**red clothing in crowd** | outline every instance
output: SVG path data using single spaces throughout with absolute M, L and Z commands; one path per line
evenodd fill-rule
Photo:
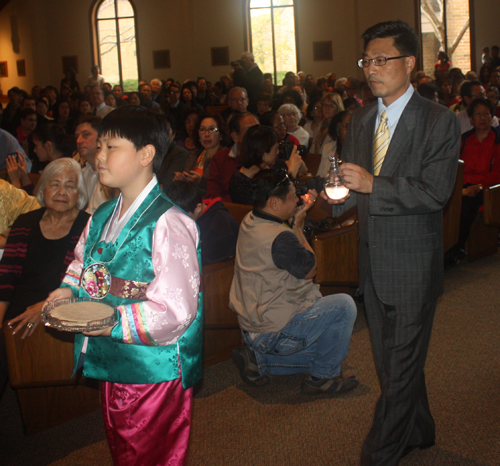
M 207 191 L 204 199 L 211 199 L 220 197 L 223 202 L 232 202 L 229 192 L 229 184 L 236 168 L 241 165 L 237 162 L 236 157 L 232 157 L 231 155 L 236 155 L 231 152 L 233 148 L 236 152 L 238 147 L 232 146 L 233 147 L 223 149 L 216 153 L 213 157 L 210 165 L 209 174 L 207 181 Z M 287 142 L 299 145 L 298 139 L 287 133 L 285 140 L 288 135 Z
M 461 155 L 460 158 L 465 162 L 464 179 L 464 185 L 469 183 L 473 185 L 482 184 L 485 188 L 500 183 L 500 135 L 492 128 L 487 137 L 480 142 L 477 138 L 474 130 L 465 133 L 462 137 Z
M 237 165 L 236 158 L 230 156 L 230 154 L 232 147 L 220 150 L 213 156 L 209 171 L 209 175 L 207 181 L 207 192 L 204 199 L 211 199 L 220 197 L 223 202 L 231 202 L 231 199 L 228 190 L 230 180 Z
M 448 71 L 451 67 L 451 62 L 447 61 L 448 62 L 443 63 L 440 61 L 439 61 L 435 63 L 435 69 L 440 69 L 444 71 Z

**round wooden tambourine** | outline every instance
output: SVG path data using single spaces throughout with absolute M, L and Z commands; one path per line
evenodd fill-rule
M 42 320 L 46 326 L 52 327 L 62 331 L 75 332 L 79 333 L 97 331 L 115 325 L 117 321 L 115 307 L 101 300 L 97 300 L 86 298 L 72 298 L 57 300 L 47 303 L 42 312 Z

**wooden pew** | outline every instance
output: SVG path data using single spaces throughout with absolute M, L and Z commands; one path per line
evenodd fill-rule
M 340 227 L 325 233 L 321 233 L 313 238 L 312 246 L 316 255 L 318 267 L 315 282 L 320 284 L 322 293 L 329 294 L 336 292 L 348 292 L 350 288 L 357 286 L 359 282 L 358 259 L 358 228 L 357 211 L 355 207 L 338 218 Z M 443 213 L 443 242 L 445 252 L 453 246 L 458 240 L 464 169 L 464 163 L 459 161 L 454 189 Z M 311 211 L 310 216 L 317 220 L 331 215 L 331 208 L 326 201 L 320 199 Z
M 19 335 L 12 335 L 13 330 L 5 325 L 4 330 L 10 383 L 17 395 L 19 401 L 25 432 L 31 434 L 49 428 L 98 409 L 100 405 L 98 382 L 81 377 L 70 378 L 73 370 L 73 347 L 74 335 L 52 329 L 39 325 L 35 330 L 32 336 L 22 340 Z
M 492 186 L 484 190 L 484 200 L 483 221 L 486 226 L 496 227 L 500 227 L 500 184 L 498 185 Z
M 244 218 L 253 208 L 252 206 L 232 203 L 226 202 L 223 203 L 227 207 L 230 214 L 240 225 Z
M 472 225 L 469 237 L 466 244 L 466 249 L 468 261 L 472 262 L 493 254 L 496 254 L 498 250 L 498 242 L 500 222 L 500 185 L 495 185 L 483 190 L 484 201 L 484 208 L 478 215 L 476 220 Z
M 312 241 L 312 247 L 315 253 L 317 262 L 317 270 L 315 280 L 320 286 L 323 295 L 332 294 L 338 292 L 349 292 L 351 287 L 357 286 L 359 282 L 358 259 L 358 229 L 357 208 L 353 207 L 347 211 L 337 219 L 339 224 L 338 228 L 332 230 L 315 236 Z M 324 205 L 314 209 L 317 211 L 326 210 L 331 216 L 331 209 L 327 202 L 322 199 L 317 201 L 324 203 Z
M 241 334 L 238 324 L 237 315 L 229 307 L 229 294 L 234 272 L 234 258 L 225 261 L 204 266 L 202 276 L 203 280 L 204 300 L 203 364 L 207 367 L 230 358 L 233 349 L 241 346 Z M 242 205 L 224 202 L 230 214 L 240 223 L 248 212 L 252 210 L 251 206 Z
M 221 105 L 217 106 L 212 106 L 206 107 L 206 111 L 209 113 L 214 114 L 218 114 L 222 112 L 230 106 L 227 105 Z
M 234 258 L 223 262 L 211 264 L 203 267 L 204 311 L 203 342 L 203 364 L 205 368 L 230 358 L 233 349 L 241 346 L 241 333 L 238 324 L 237 315 L 229 307 L 229 294 L 234 272 Z

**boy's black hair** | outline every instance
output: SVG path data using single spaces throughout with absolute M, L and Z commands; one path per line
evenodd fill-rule
M 141 106 L 129 105 L 125 105 L 110 112 L 102 121 L 99 127 L 98 137 L 100 138 L 104 135 L 126 139 L 134 144 L 135 149 L 138 151 L 150 144 L 154 146 L 156 151 L 153 161 L 153 172 L 158 174 L 170 143 L 170 139 L 169 132 L 164 119 L 160 118 Z
M 388 21 L 376 24 L 365 31 L 362 35 L 365 51 L 370 41 L 377 39 L 392 38 L 394 41 L 394 47 L 398 50 L 401 55 L 405 55 L 418 57 L 419 47 L 419 41 L 418 37 L 410 26 L 406 23 L 402 21 Z
M 164 188 L 165 192 L 174 203 L 188 213 L 193 213 L 195 210 L 198 204 L 202 203 L 203 197 L 203 193 L 196 183 L 189 181 L 183 181 L 177 180 L 172 182 L 169 186 Z
M 273 129 L 266 126 L 258 125 L 249 128 L 246 133 L 241 144 L 241 160 L 243 167 L 250 168 L 253 166 L 260 166 L 262 163 L 262 159 L 265 153 L 269 152 L 273 146 L 277 144 L 278 140 L 277 134 Z
M 254 198 L 254 207 L 258 209 L 263 209 L 266 205 L 269 198 L 274 196 L 284 201 L 289 191 L 289 186 L 291 182 L 286 171 L 281 169 L 264 169 L 266 170 L 261 170 L 252 178 L 252 183 Z

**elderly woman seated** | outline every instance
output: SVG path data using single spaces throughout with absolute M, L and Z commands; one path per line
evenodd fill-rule
M 72 159 L 62 158 L 50 163 L 44 171 L 35 189 L 35 194 L 42 208 L 19 216 L 12 226 L 7 239 L 4 255 L 0 264 L 0 327 L 4 320 L 14 319 L 10 324 L 21 321 L 16 331 L 26 323 L 27 327 L 23 337 L 33 332 L 40 320 L 41 307 L 50 292 L 59 286 L 67 268 L 73 259 L 73 251 L 89 217 L 83 210 L 87 202 L 87 194 L 79 164 Z M 6 382 L 7 372 L 3 333 L 0 331 L 0 394 Z
M 44 171 L 35 189 L 35 195 L 42 208 L 19 216 L 12 226 L 6 243 L 4 256 L 0 264 L 0 320 L 12 319 L 29 309 L 37 308 L 43 303 L 50 291 L 58 287 L 68 265 L 73 259 L 73 251 L 90 215 L 82 211 L 87 203 L 87 194 L 79 164 L 72 159 L 62 158 L 50 163 Z
M 307 147 L 309 143 L 309 135 L 307 131 L 298 124 L 301 119 L 303 115 L 296 105 L 289 103 L 285 103 L 279 107 L 278 111 L 284 120 L 287 132 L 292 135 L 299 140 L 299 143 Z
M 491 126 L 493 114 L 493 110 L 490 100 L 482 98 L 477 98 L 471 104 L 467 110 L 473 129 L 463 134 L 460 157 L 464 163 L 464 181 L 459 236 L 459 242 L 449 250 L 445 259 L 445 265 L 449 266 L 457 263 L 465 257 L 465 245 L 469 235 L 471 227 L 478 211 L 483 203 L 483 188 L 500 183 L 500 135 Z

